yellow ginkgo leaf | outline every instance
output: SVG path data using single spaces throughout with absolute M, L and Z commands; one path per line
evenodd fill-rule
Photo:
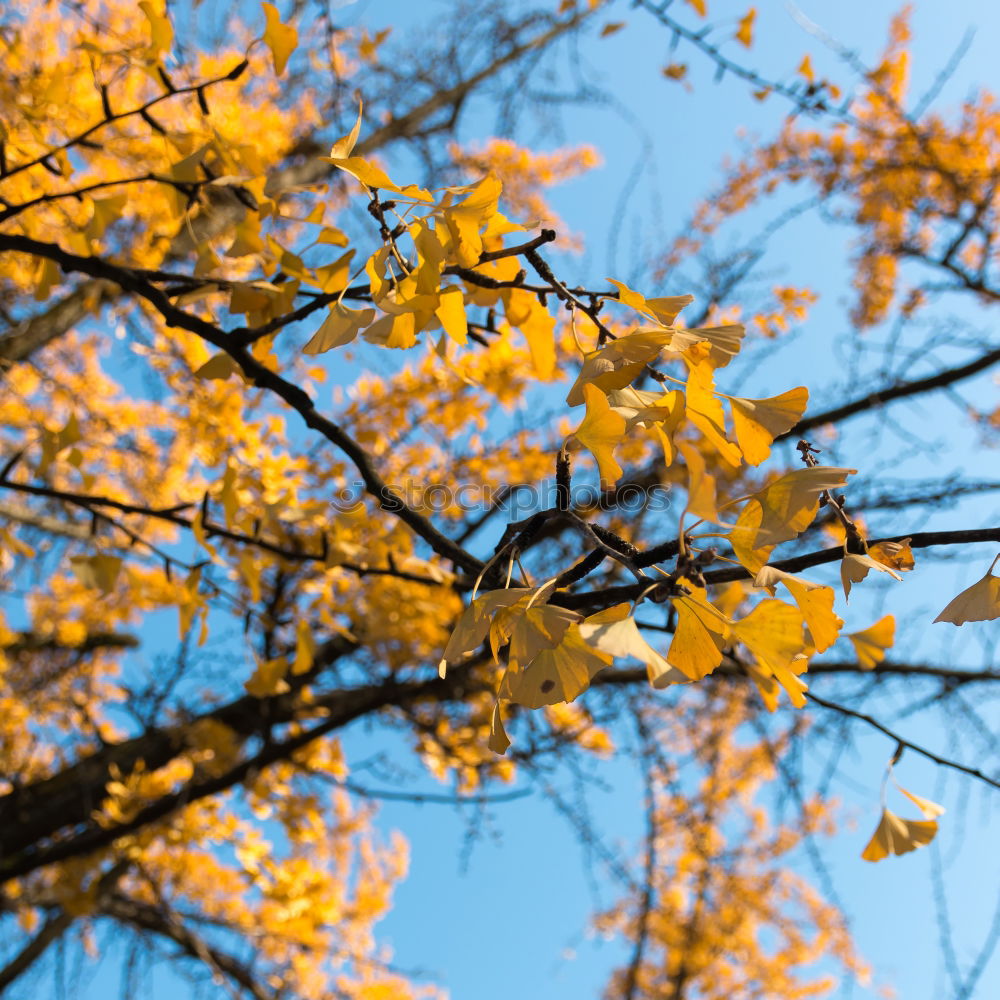
M 764 565 L 771 548 L 781 542 L 794 538 L 808 527 L 818 512 L 820 494 L 825 491 L 839 489 L 845 484 L 847 475 L 857 473 L 855 469 L 815 466 L 786 473 L 763 490 L 751 496 L 741 512 L 731 532 L 730 540 L 737 557 L 743 565 L 755 573 Z
M 499 611 L 490 629 L 490 640 L 496 657 L 503 639 L 509 642 L 508 662 L 516 667 L 530 663 L 543 651 L 559 645 L 571 625 L 580 621 L 582 616 L 578 613 L 558 606 L 536 603 L 530 607 L 526 607 L 527 602 L 523 601 Z
M 582 387 L 586 404 L 586 415 L 572 437 L 591 452 L 597 461 L 602 488 L 608 488 L 621 477 L 623 471 L 613 456 L 614 449 L 621 441 L 626 431 L 626 423 L 623 417 L 613 411 L 601 390 L 589 384 Z
M 637 332 L 621 337 L 599 350 L 586 355 L 582 369 L 566 398 L 567 403 L 573 407 L 584 402 L 583 387 L 587 384 L 594 385 L 606 394 L 629 386 L 641 373 L 647 364 L 658 356 L 672 336 L 668 331 L 651 330 Z
M 608 281 L 618 289 L 618 299 L 622 304 L 626 305 L 652 319 L 664 327 L 670 327 L 680 312 L 693 301 L 693 296 L 687 295 L 652 298 L 647 298 L 630 288 L 622 282 L 609 278 Z
M 151 40 L 150 50 L 154 56 L 169 51 L 173 42 L 174 34 L 173 28 L 165 11 L 165 5 L 162 0 L 158 2 L 151 2 L 151 0 L 140 0 L 138 6 L 143 12 L 150 24 Z
M 580 634 L 589 645 L 616 658 L 635 658 L 644 663 L 652 686 L 659 689 L 674 683 L 688 683 L 692 679 L 670 665 L 667 660 L 654 650 L 642 636 L 631 613 L 631 604 L 623 603 L 588 617 L 578 625 Z
M 491 729 L 488 744 L 489 749 L 495 753 L 503 755 L 510 746 L 510 742 L 503 723 L 499 699 L 494 705 L 491 720 Z
M 685 394 L 686 408 L 688 419 L 705 437 L 725 461 L 735 468 L 741 464 L 742 453 L 739 447 L 726 438 L 725 416 L 721 402 L 715 393 L 714 380 L 714 369 L 706 360 L 696 364 L 689 364 L 689 375 Z
M 690 594 L 670 599 L 678 615 L 674 636 L 666 656 L 669 663 L 694 681 L 711 673 L 719 666 L 730 635 L 730 621 L 708 601 L 705 589 L 689 585 Z
M 871 569 L 887 573 L 897 581 L 901 581 L 902 577 L 890 567 L 873 559 L 870 555 L 846 554 L 841 563 L 841 577 L 846 600 L 848 600 L 852 584 L 864 580 Z
M 499 697 L 533 709 L 561 702 L 571 702 L 588 687 L 594 675 L 614 661 L 612 656 L 590 646 L 581 636 L 578 625 L 571 625 L 566 631 L 560 643 L 553 648 L 543 650 L 528 664 L 518 669 L 511 665 L 505 673 L 498 693 Z
M 350 174 L 367 187 L 391 191 L 420 202 L 430 202 L 432 198 L 430 192 L 415 185 L 409 185 L 402 187 L 395 184 L 382 168 L 361 157 L 353 156 L 344 159 L 326 158 L 337 167 Z
M 555 320 L 549 311 L 539 302 L 537 297 L 521 289 L 504 289 L 503 296 L 507 320 L 522 333 L 528 343 L 533 365 L 540 379 L 550 381 L 555 373 L 556 361 L 555 334 Z
M 455 286 L 442 290 L 435 314 L 449 337 L 461 346 L 468 343 L 468 328 L 463 295 L 461 289 Z
M 778 599 L 764 599 L 757 604 L 746 617 L 732 623 L 730 629 L 732 637 L 746 646 L 759 658 L 770 665 L 776 663 L 790 666 L 796 657 L 805 647 L 802 614 L 797 608 Z
M 639 390 L 629 386 L 622 389 L 611 391 L 608 395 L 609 402 L 615 411 L 625 418 L 628 430 L 636 426 L 646 428 L 654 434 L 663 448 L 665 466 L 671 466 L 675 457 L 674 434 L 682 422 L 685 414 L 684 395 L 680 390 L 671 390 L 665 393 L 657 391 Z
M 785 689 L 794 707 L 804 707 L 807 685 L 797 676 L 808 664 L 808 659 L 803 655 L 806 648 L 801 611 L 781 601 L 768 599 L 761 602 L 743 619 L 732 624 L 731 635 L 750 650 L 757 662 L 758 672 L 766 677 L 772 677 Z M 774 711 L 774 704 L 765 697 L 770 710 Z
M 352 342 L 360 330 L 369 326 L 375 318 L 375 310 L 370 308 L 354 310 L 337 301 L 330 307 L 329 314 L 323 323 L 302 350 L 306 355 L 317 355 Z
M 609 402 L 617 412 L 625 418 L 629 429 L 636 425 L 646 425 L 658 422 L 672 422 L 677 423 L 684 414 L 678 414 L 677 404 L 682 401 L 683 395 L 678 389 L 665 392 L 658 390 L 638 390 L 631 386 L 607 392 Z
M 252 676 L 245 682 L 244 686 L 247 693 L 256 698 L 264 698 L 287 692 L 290 688 L 285 678 L 289 670 L 289 663 L 287 657 L 279 657 L 259 662 Z
M 902 855 L 929 843 L 937 833 L 938 825 L 934 820 L 908 820 L 897 816 L 888 809 L 884 809 L 878 826 L 861 856 L 863 860 L 875 862 L 882 860 L 891 855 Z
M 744 47 L 749 48 L 752 46 L 754 22 L 756 18 L 756 9 L 751 7 L 744 16 L 740 19 L 735 37 Z
M 993 575 L 993 570 L 1000 557 L 999 553 L 984 577 L 955 597 L 935 619 L 934 622 L 950 622 L 957 626 L 967 622 L 994 620 L 1000 616 L 1000 577 Z
M 329 155 L 330 159 L 345 159 L 351 156 L 358 139 L 362 122 L 363 102 L 359 100 L 359 105 L 357 118 L 351 132 L 335 141 L 332 146 Z
M 300 618 L 296 628 L 296 646 L 295 655 L 291 669 L 291 674 L 298 675 L 308 673 L 312 667 L 316 648 L 316 643 L 312 628 L 306 619 Z
M 225 380 L 234 374 L 240 374 L 241 370 L 238 364 L 229 354 L 219 353 L 210 358 L 193 373 L 195 378 L 207 380 Z
M 704 345 L 703 354 L 710 366 L 715 369 L 725 367 L 739 353 L 746 328 L 740 323 L 716 327 L 687 329 L 674 329 L 669 345 L 669 351 L 692 354 L 699 345 Z
M 940 805 L 924 797 L 911 792 L 902 787 L 898 782 L 894 782 L 898 790 L 915 804 L 919 808 L 925 819 L 934 819 L 944 814 L 946 810 Z
M 895 620 L 893 615 L 888 614 L 866 629 L 844 635 L 852 642 L 860 666 L 864 669 L 873 669 L 885 659 L 886 650 L 894 644 L 895 630 Z
M 113 590 L 120 572 L 122 561 L 121 557 L 105 553 L 97 553 L 90 556 L 72 556 L 70 562 L 80 582 L 87 587 L 97 589 L 106 594 Z
M 327 294 L 336 294 L 346 289 L 350 275 L 350 265 L 354 254 L 354 250 L 349 250 L 330 264 L 317 267 L 314 272 L 316 284 Z
M 777 396 L 761 399 L 730 397 L 734 428 L 737 440 L 747 462 L 751 465 L 759 465 L 768 458 L 774 438 L 787 431 L 799 421 L 808 403 L 808 391 L 802 386 Z
M 772 713 L 777 710 L 780 700 L 782 688 L 777 681 L 772 672 L 754 662 L 744 662 L 743 668 L 754 683 L 768 711 Z
M 815 75 L 811 60 L 811 56 L 807 53 L 803 58 L 796 71 L 806 79 L 809 83 L 813 83 L 815 79 Z
M 677 441 L 677 448 L 684 461 L 688 476 L 688 492 L 685 510 L 704 520 L 718 523 L 720 519 L 716 504 L 716 478 L 707 472 L 705 460 L 698 448 L 693 444 L 683 441 Z
M 831 587 L 809 581 L 767 565 L 758 572 L 753 586 L 766 589 L 774 597 L 777 582 L 783 583 L 795 601 L 804 619 L 816 652 L 823 652 L 835 642 L 844 621 L 832 611 L 835 595 Z
M 439 663 L 439 673 L 442 678 L 446 675 L 447 665 L 458 661 L 466 654 L 478 648 L 486 639 L 493 618 L 499 610 L 523 599 L 530 599 L 534 591 L 527 588 L 508 588 L 510 589 L 490 591 L 475 599 L 463 611 L 456 623 Z
M 265 1 L 262 5 L 265 14 L 266 28 L 262 37 L 271 52 L 275 73 L 280 76 L 284 71 L 290 56 L 298 44 L 298 34 L 296 28 L 292 25 L 282 23 L 277 7 L 271 3 Z
M 868 550 L 868 555 L 882 564 L 900 572 L 907 572 L 914 569 L 915 561 L 910 546 L 911 538 L 907 537 L 899 541 L 886 541 L 871 545 Z
M 491 172 L 480 181 L 468 188 L 468 194 L 461 202 L 441 209 L 438 215 L 450 237 L 449 253 L 462 267 L 476 267 L 483 249 L 482 229 L 497 212 L 502 185 L 498 177 Z

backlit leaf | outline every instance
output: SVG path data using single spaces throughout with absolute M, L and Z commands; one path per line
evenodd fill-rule
M 856 469 L 816 466 L 797 470 L 785 474 L 749 499 L 741 512 L 731 533 L 731 542 L 738 559 L 749 569 L 756 573 L 766 561 L 767 555 L 761 558 L 761 551 L 796 537 L 812 523 L 818 511 L 820 494 L 827 490 L 838 490 L 845 484 L 847 476 L 856 473 Z
M 852 554 L 845 554 L 841 564 L 841 575 L 845 599 L 849 599 L 852 584 L 864 580 L 872 569 L 888 574 L 898 581 L 902 580 L 901 576 L 889 566 L 877 561 L 868 555 Z
M 900 572 L 908 572 L 914 568 L 915 562 L 910 546 L 911 538 L 906 538 L 899 541 L 886 541 L 869 546 L 868 555 L 882 564 Z
M 852 643 L 860 666 L 865 669 L 872 669 L 885 660 L 886 650 L 894 645 L 895 631 L 895 618 L 890 613 L 864 630 L 844 634 Z
M 642 636 L 631 613 L 631 605 L 623 603 L 589 617 L 579 624 L 579 631 L 584 640 L 593 647 L 616 658 L 636 658 L 646 665 L 650 682 L 654 688 L 663 688 L 674 683 L 688 683 L 692 679 L 670 665 L 667 660 L 654 650 Z
M 744 16 L 740 19 L 735 37 L 741 44 L 747 48 L 752 47 L 753 37 L 753 28 L 757 13 L 755 8 L 751 7 Z
M 626 429 L 625 420 L 612 410 L 603 392 L 589 384 L 583 387 L 586 406 L 586 416 L 572 436 L 593 454 L 598 464 L 602 488 L 608 488 L 621 477 L 623 470 L 614 458 L 613 451 L 621 441 Z
M 357 310 L 345 306 L 340 302 L 336 302 L 330 308 L 328 316 L 313 336 L 302 349 L 303 353 L 309 355 L 317 355 L 351 342 L 356 338 L 360 330 L 369 326 L 375 318 L 375 310 L 368 308 Z
M 507 735 L 503 722 L 499 700 L 494 705 L 491 720 L 490 734 L 488 746 L 491 751 L 501 755 L 505 754 L 510 745 L 510 741 Z
M 677 613 L 677 622 L 673 639 L 666 656 L 667 661 L 692 680 L 697 680 L 713 672 L 719 665 L 730 635 L 730 621 L 708 601 L 705 589 L 689 585 L 690 594 L 670 599 Z
M 967 622 L 994 620 L 1000 616 L 1000 578 L 992 574 L 1000 555 L 998 555 L 983 578 L 956 596 L 934 620 L 936 622 L 950 622 L 957 626 Z
M 832 611 L 835 595 L 831 587 L 811 582 L 769 566 L 765 566 L 758 572 L 753 585 L 766 589 L 774 597 L 776 583 L 781 582 L 793 597 L 804 619 L 816 651 L 823 652 L 835 642 L 844 621 Z
M 262 7 L 264 11 L 266 22 L 266 28 L 263 36 L 263 40 L 270 50 L 276 75 L 282 75 L 286 67 L 289 57 L 296 47 L 298 42 L 298 34 L 296 28 L 292 25 L 282 23 L 277 7 L 273 3 L 263 2 Z
M 553 648 L 543 650 L 526 666 L 516 669 L 511 665 L 505 674 L 499 692 L 500 697 L 533 709 L 561 702 L 571 702 L 588 687 L 594 675 L 614 661 L 612 656 L 590 646 L 582 637 L 576 624 L 568 628 L 559 644 Z
M 808 403 L 808 390 L 800 387 L 770 398 L 756 399 L 730 397 L 735 434 L 746 461 L 751 465 L 759 465 L 768 458 L 774 439 L 787 431 L 799 421 Z
M 897 781 L 896 786 L 898 790 L 915 804 L 916 804 L 926 819 L 934 819 L 939 816 L 944 814 L 946 810 L 939 804 L 907 790 L 900 786 Z
M 929 843 L 937 833 L 938 825 L 934 820 L 917 821 L 904 819 L 894 814 L 889 809 L 884 809 L 878 826 L 861 856 L 866 861 L 880 861 L 892 855 L 903 855 Z

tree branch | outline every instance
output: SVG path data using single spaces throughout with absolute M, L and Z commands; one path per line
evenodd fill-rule
M 1000 781 L 987 775 L 980 770 L 940 756 L 920 745 L 904 738 L 878 721 L 874 717 L 815 695 L 811 690 L 805 693 L 806 698 L 825 708 L 846 716 L 860 720 L 882 733 L 901 746 L 908 748 L 941 766 L 959 771 L 975 778 L 995 788 L 1000 789 Z
M 844 404 L 806 417 L 788 431 L 778 436 L 775 441 L 798 437 L 817 427 L 841 421 L 862 412 L 879 408 L 894 401 L 943 388 L 982 372 L 1000 362 L 1000 349 L 995 349 L 966 364 L 942 371 L 927 377 L 907 382 L 897 382 Z

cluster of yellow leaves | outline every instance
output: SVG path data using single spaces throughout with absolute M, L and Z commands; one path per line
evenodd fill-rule
M 585 416 L 563 445 L 567 451 L 586 449 L 595 459 L 603 489 L 612 487 L 624 472 L 614 452 L 638 431 L 658 442 L 666 467 L 681 461 L 686 472 L 687 513 L 724 528 L 738 560 L 773 594 L 776 582 L 783 582 L 795 601 L 765 600 L 737 621 L 715 607 L 705 591 L 682 577 L 682 594 L 672 599 L 678 615 L 675 636 L 665 659 L 648 645 L 641 653 L 625 644 L 603 649 L 586 642 L 585 631 L 598 623 L 549 604 L 549 588 L 496 590 L 473 601 L 456 626 L 441 663 L 454 662 L 475 650 L 489 637 L 495 663 L 506 647 L 506 669 L 500 677 L 490 745 L 502 752 L 509 745 L 498 706 L 505 701 L 531 708 L 575 699 L 613 656 L 636 656 L 648 664 L 653 682 L 671 675 L 651 658 L 674 668 L 673 680 L 700 679 L 718 668 L 726 651 L 739 644 L 752 657 L 746 668 L 772 710 L 781 689 L 801 708 L 806 687 L 801 678 L 811 656 L 832 646 L 844 622 L 833 612 L 833 589 L 771 570 L 765 564 L 776 546 L 801 534 L 815 519 L 821 501 L 843 487 L 853 469 L 816 466 L 790 471 L 741 501 L 719 503 L 715 470 L 760 465 L 769 457 L 772 442 L 800 420 L 809 398 L 804 387 L 763 399 L 730 396 L 716 389 L 716 373 L 738 353 L 745 330 L 738 325 L 691 329 L 676 324 L 691 296 L 647 298 L 618 280 L 608 279 L 615 289 L 606 299 L 625 309 L 641 325 L 599 338 L 593 350 L 579 345 L 583 365 L 566 398 L 569 405 L 585 404 Z M 873 568 L 900 578 L 897 570 L 913 568 L 907 540 L 856 553 L 846 551 L 841 565 L 845 594 Z M 662 391 L 636 389 L 632 383 L 664 362 L 680 365 L 687 379 L 663 375 L 657 379 L 678 387 Z M 593 320 L 582 314 L 574 316 L 574 337 L 597 331 Z M 744 503 L 734 523 L 727 523 L 719 512 L 737 502 Z M 636 628 L 627 608 L 609 611 Z M 723 400 L 729 403 L 732 433 L 730 437 Z
M 255 942 L 257 976 L 273 990 L 286 990 L 309 1000 L 327 998 L 332 983 L 350 995 L 416 997 L 424 993 L 388 967 L 386 949 L 377 949 L 371 931 L 390 908 L 392 888 L 406 873 L 408 852 L 398 836 L 383 844 L 371 830 L 372 809 L 354 807 L 344 790 L 329 790 L 350 777 L 338 743 L 320 742 L 247 784 L 245 807 L 216 797 L 188 805 L 163 822 L 118 840 L 112 853 L 50 867 L 31 880 L 11 883 L 11 891 L 26 910 L 39 902 L 56 902 L 75 915 L 102 915 L 105 906 L 98 889 L 102 862 L 117 855 L 139 863 L 134 872 L 128 869 L 115 885 L 116 895 L 174 914 L 197 912 L 217 926 Z M 201 773 L 228 766 L 239 753 L 229 730 L 219 724 L 204 724 L 188 734 L 188 751 L 169 765 L 149 774 L 142 768 L 111 780 L 101 814 L 106 823 L 121 822 L 194 770 Z
M 474 176 L 494 173 L 502 183 L 505 208 L 529 229 L 547 227 L 565 234 L 565 225 L 544 198 L 543 192 L 554 185 L 564 183 L 600 165 L 601 159 L 597 149 L 590 145 L 544 153 L 533 152 L 508 139 L 492 138 L 481 147 L 463 148 L 453 143 L 450 152 L 456 165 Z M 577 238 L 562 236 L 563 244 L 577 248 L 580 244 Z
M 407 532 L 393 538 L 381 520 L 331 515 L 328 486 L 346 473 L 337 456 L 295 457 L 284 420 L 237 384 L 189 377 L 212 358 L 202 343 L 131 303 L 105 311 L 106 332 L 135 356 L 107 375 L 106 343 L 91 335 L 67 333 L 36 363 L 5 368 L 0 405 L 4 457 L 24 452 L 9 478 L 23 484 L 177 513 L 192 523 L 194 550 L 176 524 L 108 509 L 114 524 L 63 503 L 30 507 L 15 490 L 4 491 L 0 556 L 6 584 L 32 577 L 0 625 L 0 791 L 50 777 L 72 761 L 134 736 L 120 707 L 161 675 L 142 651 L 122 670 L 123 653 L 136 644 L 133 634 L 169 608 L 211 657 L 221 621 L 260 620 L 279 572 L 304 618 L 281 631 L 280 654 L 259 663 L 247 655 L 246 686 L 263 697 L 309 669 L 317 639 L 354 626 L 370 640 L 371 656 L 394 666 L 426 660 L 439 651 L 457 606 L 445 573 L 414 556 Z M 135 115 L 98 128 L 92 144 L 0 179 L 4 206 L 45 199 L 4 223 L 5 230 L 148 268 L 191 254 L 198 276 L 232 280 L 209 291 L 252 324 L 287 312 L 300 282 L 338 291 L 349 273 L 343 234 L 318 222 L 318 246 L 332 248 L 331 263 L 306 271 L 285 248 L 302 228 L 296 194 L 264 189 L 265 175 L 316 121 L 310 91 L 287 95 L 264 62 L 281 71 L 295 41 L 267 4 L 265 43 L 250 50 L 248 73 L 204 90 L 212 114 L 203 115 L 195 95 L 160 100 L 149 112 L 162 134 Z M 372 837 L 368 811 L 354 811 L 344 793 L 330 794 L 323 781 L 347 776 L 343 761 L 323 760 L 324 743 L 283 773 L 271 768 L 254 788 L 198 802 L 85 860 L 56 866 L 5 887 L 28 921 L 56 905 L 75 915 L 102 913 L 98 876 L 117 860 L 141 861 L 142 875 L 127 875 L 117 888 L 144 903 L 197 913 L 253 942 L 268 988 L 316 998 L 337 994 L 410 997 L 421 993 L 388 969 L 372 935 L 406 866 L 404 848 Z M 233 25 L 233 48 L 179 67 L 170 54 L 174 33 L 163 3 L 114 4 L 85 1 L 70 15 L 44 4 L 4 30 L 0 137 L 8 169 L 35 158 L 105 118 L 104 100 L 117 115 L 165 93 L 156 68 L 166 64 L 177 87 L 227 73 L 240 64 L 252 36 Z M 179 728 L 176 754 L 166 766 L 115 774 L 95 807 L 98 823 L 113 830 L 149 804 L 230 768 L 244 753 L 243 736 L 207 720 Z M 0 288 L 4 301 L 54 298 L 54 309 L 72 308 L 81 323 L 119 294 L 101 283 L 67 294 L 59 269 L 8 254 Z M 255 545 L 321 550 L 326 537 L 328 560 L 307 571 Z M 516 395 L 520 373 L 505 381 L 504 347 L 490 361 L 470 357 L 471 367 Z M 145 172 L 204 188 L 204 197 L 191 203 L 168 184 L 123 182 Z M 427 584 L 376 576 L 360 582 L 350 565 L 385 569 L 392 561 Z M 259 266 L 292 275 L 290 282 L 241 281 Z M 474 405 L 441 387 L 458 419 Z M 177 304 L 208 314 L 207 299 L 181 295 Z M 520 372 L 522 358 L 506 334 L 506 362 Z M 219 525 L 249 540 L 235 546 L 213 533 Z M 254 210 L 228 197 L 237 187 L 258 203 Z M 90 195 L 62 196 L 90 183 L 108 183 Z M 227 686 L 195 692 L 192 697 L 229 697 Z M 386 435 L 390 424 L 372 422 L 371 435 Z M 273 360 L 273 343 L 254 348 Z M 171 552 L 166 568 L 155 550 Z
M 107 5 L 87 0 L 68 18 L 54 8 L 41 6 L 4 36 L 5 75 L 0 84 L 0 106 L 17 107 L 19 114 L 4 123 L 2 139 L 9 175 L 0 179 L 0 191 L 8 205 L 40 202 L 7 222 L 11 231 L 53 242 L 82 255 L 125 249 L 129 263 L 155 268 L 191 238 L 200 224 L 217 212 L 228 188 L 240 188 L 257 201 L 263 213 L 278 210 L 264 190 L 265 171 L 292 146 L 296 131 L 316 117 L 309 93 L 304 91 L 295 102 L 287 102 L 274 75 L 260 71 L 262 56 L 251 51 L 249 73 L 206 89 L 204 96 L 212 115 L 204 115 L 194 95 L 161 100 L 147 113 L 158 129 L 136 127 L 138 108 L 166 92 L 157 72 L 167 61 L 174 34 L 162 3 Z M 190 66 L 170 70 L 176 87 L 227 75 L 245 59 L 238 41 L 250 42 L 249 34 L 234 26 L 234 48 L 196 57 Z M 4 273 L 3 286 L 32 291 L 39 300 L 47 298 L 62 279 L 56 268 L 21 258 Z M 150 179 L 156 175 L 178 183 L 206 183 L 206 196 L 190 203 L 177 187 Z M 95 130 L 87 147 L 74 146 L 70 155 L 61 145 L 104 120 L 109 111 L 121 117 Z M 216 248 L 196 237 L 200 274 L 218 266 Z M 241 111 L 248 103 L 256 109 L 252 116 Z M 106 290 L 95 288 L 92 294 L 99 300 Z M 31 162 L 36 165 L 17 171 L 18 165 Z M 85 194 L 69 196 L 81 187 Z
M 761 800 L 775 776 L 774 755 L 784 747 L 784 737 L 758 743 L 745 742 L 746 708 L 735 691 L 720 689 L 711 694 L 702 689 L 656 721 L 657 748 L 666 760 L 686 759 L 686 753 L 706 762 L 689 792 L 685 781 L 666 782 L 654 797 L 651 821 L 655 834 L 651 884 L 645 889 L 645 844 L 636 860 L 636 888 L 627 898 L 597 917 L 597 932 L 629 941 L 644 933 L 645 943 L 638 966 L 616 970 L 610 993 L 623 993 L 629 976 L 634 976 L 634 990 L 638 996 L 670 996 L 680 988 L 711 1000 L 735 997 L 759 1000 L 832 996 L 848 976 L 866 985 L 870 972 L 856 955 L 840 915 L 806 881 L 790 872 L 786 860 L 806 836 L 829 833 L 832 816 L 828 803 L 807 801 L 800 826 L 778 826 Z
M 784 186 L 810 184 L 821 196 L 841 195 L 841 213 L 852 220 L 857 229 L 852 320 L 863 328 L 885 320 L 894 307 L 910 316 L 927 301 L 919 290 L 907 287 L 901 272 L 901 260 L 909 256 L 940 257 L 952 236 L 954 221 L 972 214 L 992 214 L 998 207 L 998 196 L 992 185 L 1000 142 L 1000 109 L 994 96 L 985 91 L 966 100 L 952 120 L 938 113 L 926 113 L 916 125 L 906 117 L 909 74 L 910 6 L 904 7 L 892 21 L 888 44 L 851 106 L 852 123 L 822 128 L 800 116 L 789 119 L 776 140 L 760 146 L 732 170 L 724 186 L 697 210 L 692 227 L 663 262 L 664 271 L 676 263 L 677 255 L 690 254 L 718 225 Z M 974 274 L 986 266 L 990 251 L 982 239 L 966 239 L 955 255 L 956 262 Z M 808 55 L 797 71 L 812 86 L 834 95 L 835 87 L 818 79 Z

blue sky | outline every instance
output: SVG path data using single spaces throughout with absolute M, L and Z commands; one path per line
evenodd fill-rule
M 587 925 L 595 906 L 614 898 L 599 867 L 587 878 L 585 858 L 573 832 L 535 790 L 527 798 L 491 808 L 488 819 L 440 805 L 382 804 L 378 826 L 403 831 L 411 845 L 411 870 L 381 931 L 400 967 L 424 970 L 459 1000 L 506 1000 L 511 996 L 560 1000 L 597 995 L 624 948 L 592 938 Z M 771 136 L 788 110 L 778 97 L 757 104 L 737 80 L 712 81 L 712 72 L 694 52 L 668 53 L 669 37 L 649 16 L 618 2 L 606 19 L 628 21 L 626 29 L 607 39 L 588 38 L 581 47 L 589 79 L 613 98 L 606 106 L 566 107 L 559 132 L 528 124 L 523 138 L 543 148 L 592 142 L 600 148 L 605 165 L 553 194 L 553 204 L 588 246 L 583 255 L 563 263 L 576 280 L 599 280 L 609 273 L 627 280 L 657 247 L 658 232 L 673 235 L 698 199 L 712 189 L 723 155 L 734 153 L 740 129 Z M 875 966 L 875 986 L 893 985 L 899 997 L 931 1000 L 952 995 L 944 978 L 933 905 L 932 851 L 939 851 L 961 966 L 971 962 L 989 924 L 998 889 L 994 793 L 948 777 L 909 753 L 897 770 L 901 784 L 947 805 L 939 846 L 873 866 L 858 859 L 877 818 L 879 781 L 893 745 L 858 727 L 855 742 L 831 790 L 843 801 L 848 828 L 826 848 L 831 878 L 851 917 L 859 949 Z M 773 392 L 807 379 L 820 401 L 836 358 L 836 337 L 847 329 L 845 235 L 811 217 L 776 240 L 770 273 L 783 283 L 812 286 L 822 294 L 804 334 L 776 363 L 743 373 L 748 391 Z M 1000 8 L 975 0 L 916 4 L 913 72 L 917 91 L 929 84 L 970 25 L 978 29 L 968 54 L 937 104 L 943 108 L 964 97 L 973 83 L 995 84 Z M 919 568 L 898 592 L 877 587 L 850 609 L 859 628 L 888 611 L 931 618 L 952 595 L 981 575 L 992 556 L 985 548 L 963 560 Z M 808 36 L 785 5 L 760 0 L 755 47 L 745 59 L 771 75 L 789 77 L 807 50 L 819 74 L 845 80 L 848 74 L 815 37 Z M 640 828 L 641 788 L 634 768 L 619 758 L 596 769 L 609 790 L 592 792 L 593 812 L 610 844 L 631 859 Z M 870 61 L 881 48 L 895 3 L 818 2 L 800 3 L 801 12 Z M 924 432 L 940 444 L 935 469 L 920 451 L 906 457 L 863 451 L 840 456 L 901 475 L 926 476 L 978 460 L 956 409 Z M 982 665 L 994 623 L 964 627 L 960 643 L 949 625 L 905 634 L 904 647 Z M 395 27 L 396 36 L 451 4 L 361 0 L 341 5 L 341 19 Z M 907 734 L 947 754 L 951 740 L 941 712 L 930 710 L 892 723 Z M 345 742 L 354 760 L 378 753 L 404 761 L 410 750 L 382 736 L 356 731 Z M 984 523 L 998 510 L 985 498 L 935 517 L 933 524 Z M 477 104 L 465 126 L 465 141 L 489 137 L 494 117 Z M 692 92 L 663 78 L 661 68 L 674 57 L 690 63 Z M 708 0 L 713 21 L 735 23 L 748 4 Z M 974 996 L 1000 996 L 1000 962 L 993 961 Z M 86 995 L 95 999 L 114 989 L 115 977 L 100 972 Z M 158 994 L 186 998 L 188 988 L 166 976 Z M 888 695 L 873 704 L 889 722 L 901 700 Z M 916 422 L 937 411 L 918 403 L 903 411 Z M 616 229 L 623 192 L 631 189 L 623 227 Z M 851 996 L 863 1000 L 878 994 L 858 987 Z M 977 393 L 990 384 L 984 378 L 967 391 Z M 421 787 L 435 792 L 430 778 L 420 778 Z M 470 822 L 477 837 L 467 851 Z

